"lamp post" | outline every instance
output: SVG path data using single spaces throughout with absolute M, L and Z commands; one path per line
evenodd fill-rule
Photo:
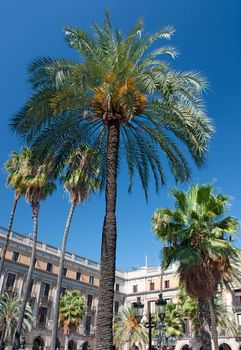
M 156 312 L 158 315 L 161 325 L 162 329 L 164 325 L 165 314 L 166 300 L 163 299 L 162 294 L 161 292 L 158 299 L 155 303 L 156 308 Z M 152 328 L 157 327 L 158 323 L 159 322 L 154 322 L 152 319 L 151 311 L 149 310 L 148 318 L 148 322 L 143 323 L 144 327 L 148 328 L 149 333 L 149 350 L 153 349 L 152 348 Z M 140 323 L 143 316 L 143 312 L 144 304 L 141 303 L 141 299 L 142 298 L 138 297 L 136 302 L 132 303 L 134 310 L 136 320 Z

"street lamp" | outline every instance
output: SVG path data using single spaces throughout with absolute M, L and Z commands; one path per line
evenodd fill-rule
M 160 320 L 160 344 L 162 340 L 163 339 L 165 343 L 165 323 L 166 307 L 167 301 L 163 299 L 162 294 L 161 292 L 159 295 L 159 297 L 155 304 L 156 304 L 156 311 Z
M 141 319 L 142 319 L 143 313 L 144 304 L 141 303 L 141 298 L 139 297 L 137 297 L 137 301 L 132 303 L 132 307 L 133 305 L 136 320 L 140 323 Z
M 158 299 L 155 303 L 156 307 L 156 313 L 157 313 L 161 323 L 161 328 L 165 330 L 164 318 L 165 320 L 165 309 L 167 302 L 162 297 L 162 293 L 160 293 Z M 137 301 L 132 303 L 133 309 L 134 307 L 134 312 L 136 320 L 140 323 L 143 315 L 143 312 L 144 304 L 141 303 L 141 298 L 137 296 Z M 157 327 L 158 323 L 159 322 L 154 322 L 152 319 L 151 310 L 149 310 L 148 321 L 143 324 L 149 331 L 149 350 L 153 349 L 152 348 L 152 328 Z
M 158 315 L 161 321 L 164 321 L 165 317 L 165 313 L 167 301 L 163 299 L 162 294 L 161 292 L 159 295 L 159 296 L 158 300 L 155 302 L 156 306 L 156 312 Z

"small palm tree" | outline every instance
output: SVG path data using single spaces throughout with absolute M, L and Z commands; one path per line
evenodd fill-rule
M 148 342 L 148 332 L 146 328 L 140 323 L 136 320 L 135 315 L 134 309 L 132 307 L 128 307 L 122 309 L 120 313 L 114 320 L 113 326 L 114 334 L 114 344 L 117 349 L 120 349 L 127 344 L 129 350 L 132 350 L 136 346 L 141 349 L 145 349 Z
M 25 195 L 26 200 L 30 205 L 32 209 L 33 223 L 33 237 L 32 248 L 29 267 L 27 276 L 26 281 L 26 286 L 24 291 L 20 314 L 18 320 L 15 334 L 13 342 L 13 345 L 19 347 L 20 345 L 20 337 L 23 319 L 25 310 L 30 292 L 31 283 L 36 253 L 36 249 L 38 230 L 38 221 L 40 202 L 46 199 L 47 196 L 52 194 L 56 188 L 54 183 L 49 177 L 50 171 L 49 164 L 45 164 L 37 165 L 32 163 L 32 152 L 30 148 L 26 153 L 26 162 L 25 166 L 21 169 L 23 176 L 21 180 L 21 185 L 24 189 Z
M 1 254 L 0 265 L 0 277 L 3 272 L 5 258 L 9 242 L 10 235 L 12 228 L 15 213 L 18 201 L 21 195 L 25 194 L 22 185 L 21 187 L 21 183 L 22 175 L 20 169 L 22 168 L 24 163 L 26 159 L 25 154 L 27 150 L 26 147 L 23 147 L 21 153 L 15 152 L 11 152 L 9 160 L 5 163 L 4 168 L 8 173 L 7 182 L 7 187 L 11 187 L 14 191 L 14 201 L 10 217 L 7 234 Z M 1 294 L 1 289 L 0 292 Z
M 74 150 L 70 156 L 67 162 L 66 167 L 66 174 L 62 178 L 65 190 L 69 193 L 71 205 L 62 241 L 61 255 L 59 265 L 59 269 L 54 303 L 55 305 L 53 320 L 52 341 L 51 345 L 55 350 L 56 344 L 58 325 L 58 318 L 60 298 L 61 289 L 63 272 L 66 247 L 69 232 L 75 208 L 77 204 L 79 205 L 85 201 L 89 196 L 92 193 L 96 191 L 98 187 L 98 183 L 96 180 L 98 173 L 96 169 L 93 169 L 89 163 L 89 159 L 91 155 L 91 150 L 86 147 L 82 147 L 82 149 Z
M 11 343 L 16 327 L 20 313 L 22 301 L 21 297 L 17 295 L 9 294 L 6 293 L 0 296 L 0 331 L 1 335 L 0 342 L 0 348 L 1 350 L 4 343 L 6 345 Z M 26 335 L 31 329 L 33 318 L 32 314 L 32 310 L 29 304 L 27 304 L 25 310 L 22 327 L 22 335 Z
M 131 190 L 135 172 L 139 174 L 146 198 L 151 174 L 153 174 L 156 190 L 166 181 L 160 151 L 164 152 L 176 181 L 187 181 L 190 176 L 190 168 L 188 162 L 180 145 L 184 143 L 197 166 L 203 165 L 209 139 L 213 132 L 212 124 L 204 111 L 201 93 L 207 86 L 205 79 L 198 72 L 175 72 L 161 59 L 162 55 L 176 56 L 176 50 L 172 47 L 157 47 L 151 49 L 158 39 L 171 39 L 174 30 L 170 27 L 162 29 L 152 35 L 143 35 L 143 19 L 139 20 L 126 37 L 120 30 L 114 30 L 106 13 L 103 26 L 93 25 L 93 36 L 79 28 L 65 27 L 65 34 L 68 44 L 81 54 L 80 62 L 66 59 L 39 58 L 32 63 L 29 69 L 33 95 L 12 121 L 12 129 L 18 134 L 25 137 L 28 142 L 32 142 L 37 156 L 43 159 L 53 153 L 60 164 L 64 164 L 72 149 L 84 143 L 90 145 L 93 150 L 93 158 L 100 157 L 99 174 L 101 187 L 106 189 L 106 209 L 102 233 L 99 302 L 98 307 L 96 337 L 96 350 L 111 350 L 113 345 L 112 328 L 117 234 L 116 225 L 117 176 L 122 154 L 126 160 Z
M 183 333 L 184 323 L 184 319 L 180 308 L 178 304 L 170 302 L 171 303 L 167 303 L 165 311 L 165 319 L 166 329 L 165 333 L 167 337 L 173 336 L 177 338 L 181 337 Z
M 180 288 L 178 295 L 178 303 L 183 317 L 188 318 L 192 321 L 192 327 L 189 333 L 190 333 L 194 330 L 196 338 L 200 337 L 199 331 L 200 329 L 198 310 L 198 304 L 197 300 L 193 298 L 188 296 L 185 292 L 183 288 Z M 224 305 L 222 299 L 219 297 L 214 297 L 214 308 L 215 314 L 217 321 L 217 327 L 219 331 L 225 330 L 225 334 L 229 336 L 235 336 L 237 332 L 238 325 L 232 314 L 228 312 Z M 209 309 L 209 324 L 211 324 L 211 313 Z
M 154 215 L 152 221 L 154 230 L 157 236 L 169 244 L 164 250 L 163 259 L 165 268 L 174 262 L 179 262 L 178 272 L 181 283 L 184 283 L 187 294 L 198 299 L 199 312 L 200 332 L 204 350 L 211 349 L 211 340 L 209 330 L 209 324 L 210 302 L 217 290 L 218 286 L 221 282 L 231 282 L 232 278 L 237 276 L 238 271 L 236 268 L 239 257 L 238 250 L 231 244 L 229 239 L 233 234 L 237 232 L 238 222 L 236 218 L 230 216 L 224 217 L 227 207 L 229 197 L 221 194 L 215 194 L 212 185 L 195 185 L 190 188 L 188 192 L 180 191 L 176 189 L 172 190 L 172 194 L 176 202 L 176 209 L 172 210 L 167 208 L 157 210 Z M 215 343 L 217 344 L 217 333 L 213 311 L 210 316 L 211 318 L 213 337 Z
M 67 290 L 60 300 L 59 315 L 59 319 L 60 325 L 63 329 L 65 337 L 65 345 L 64 350 L 68 350 L 69 338 L 71 332 L 75 331 L 79 325 L 85 313 L 85 297 L 81 296 L 78 290 Z

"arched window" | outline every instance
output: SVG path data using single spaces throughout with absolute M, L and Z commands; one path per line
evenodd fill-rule
M 221 345 L 220 343 L 219 350 L 232 350 L 230 346 L 228 344 L 224 343 L 222 343 Z
M 68 349 L 69 350 L 76 350 L 76 345 L 74 341 L 72 339 L 70 342 L 69 340 Z
M 43 350 L 44 348 L 44 343 L 43 339 L 39 336 L 40 337 L 36 337 L 34 340 L 32 350 Z
M 82 350 L 89 350 L 89 346 L 88 342 L 84 342 L 84 344 L 82 346 Z

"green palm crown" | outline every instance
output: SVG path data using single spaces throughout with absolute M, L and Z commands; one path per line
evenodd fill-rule
M 237 232 L 238 228 L 238 223 L 237 219 L 231 216 L 225 216 L 229 199 L 228 196 L 221 194 L 215 194 L 212 185 L 194 185 L 186 192 L 174 188 L 171 192 L 176 202 L 176 209 L 158 209 L 153 216 L 152 223 L 155 234 L 163 241 L 167 243 L 167 246 L 163 248 L 163 265 L 166 269 L 172 263 L 178 263 L 178 272 L 181 282 L 185 284 L 187 293 L 192 296 L 205 299 L 212 296 L 217 290 L 218 284 L 222 282 L 227 285 L 231 283 L 233 278 L 238 277 L 238 264 L 240 257 L 240 252 L 230 241 Z
M 178 72 L 170 68 L 169 64 L 161 59 L 164 54 L 174 58 L 177 54 L 176 49 L 170 46 L 153 46 L 159 39 L 170 40 L 174 32 L 173 27 L 167 27 L 152 35 L 143 35 L 143 19 L 139 20 L 126 37 L 119 30 L 115 31 L 112 27 L 106 12 L 103 26 L 93 25 L 93 35 L 77 28 L 65 26 L 65 38 L 70 47 L 75 49 L 81 56 L 81 60 L 56 59 L 43 57 L 33 61 L 29 68 L 29 81 L 33 90 L 33 95 L 11 122 L 12 129 L 32 144 L 38 158 L 46 159 L 48 155 L 54 155 L 59 167 L 65 163 L 73 149 L 85 143 L 93 149 L 93 161 L 101 164 L 96 166 L 100 170 L 98 176 L 102 189 L 106 179 L 106 162 L 101 160 L 106 159 L 108 136 L 108 125 L 115 123 L 119 124 L 121 144 L 119 158 L 123 155 L 127 162 L 131 190 L 134 173 L 138 171 L 146 196 L 148 189 L 149 175 L 153 174 L 157 192 L 160 183 L 165 184 L 165 176 L 158 148 L 164 152 L 176 181 L 186 181 L 190 175 L 190 168 L 181 146 L 181 142 L 187 147 L 196 164 L 201 167 L 208 145 L 208 141 L 213 132 L 213 127 L 205 112 L 201 93 L 208 86 L 206 81 L 199 72 Z

